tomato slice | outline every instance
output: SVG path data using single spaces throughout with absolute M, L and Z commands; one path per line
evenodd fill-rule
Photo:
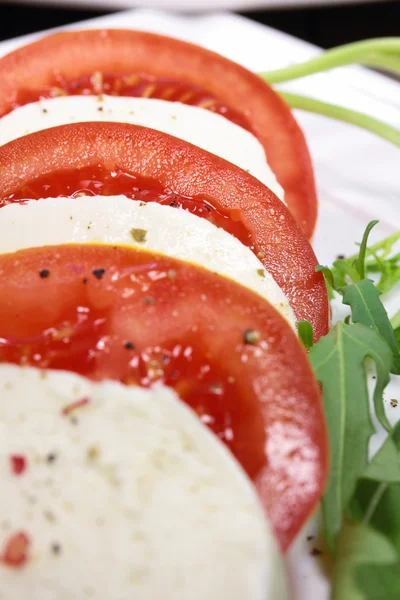
M 160 380 L 175 390 L 229 447 L 258 486 L 283 548 L 287 548 L 317 503 L 325 481 L 327 465 L 327 440 L 320 393 L 304 351 L 288 323 L 260 296 L 230 280 L 183 261 L 125 247 L 71 244 L 62 246 L 26 250 L 0 256 L 0 357 L 2 361 L 45 368 L 67 369 L 97 380 L 109 378 L 146 386 Z
M 264 146 L 270 166 L 284 189 L 287 205 L 307 236 L 311 237 L 316 222 L 317 202 L 312 166 L 304 136 L 289 108 L 274 90 L 253 73 L 216 53 L 179 40 L 143 32 L 127 30 L 91 30 L 57 33 L 18 49 L 0 60 L 0 117 L 17 105 L 51 95 L 87 92 L 140 95 L 170 99 L 196 104 L 216 111 L 253 132 Z
M 244 226 L 250 234 L 254 251 L 286 294 L 298 319 L 312 322 L 316 339 L 328 332 L 329 306 L 323 275 L 315 272 L 317 261 L 312 248 L 284 204 L 264 185 L 243 170 L 197 147 L 161 132 L 137 126 L 117 123 L 85 123 L 62 126 L 37 132 L 11 142 L 0 148 L 0 199 L 10 199 L 38 179 L 58 173 L 77 171 L 90 167 L 103 167 L 113 174 L 120 171 L 156 181 L 165 189 L 171 190 L 177 195 L 206 200 L 224 215 Z

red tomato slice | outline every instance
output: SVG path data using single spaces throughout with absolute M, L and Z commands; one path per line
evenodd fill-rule
M 267 188 L 253 177 L 237 167 L 197 147 L 161 132 L 137 126 L 117 123 L 84 123 L 63 126 L 38 132 L 13 141 L 0 148 L 0 199 L 13 202 L 13 196 L 40 178 L 42 186 L 47 175 L 54 181 L 54 174 L 69 171 L 74 176 L 72 172 L 90 167 L 103 167 L 109 171 L 133 174 L 156 182 L 180 196 L 199 197 L 211 204 L 226 217 L 228 232 L 230 220 L 240 223 L 251 236 L 251 246 L 288 297 L 297 319 L 312 322 L 316 339 L 328 332 L 329 310 L 326 288 L 322 274 L 315 272 L 317 261 L 310 245 L 284 204 Z M 71 195 L 71 187 L 65 195 Z
M 264 146 L 270 166 L 285 191 L 287 205 L 307 236 L 311 237 L 316 222 L 317 210 L 316 193 L 311 162 L 304 136 L 289 108 L 275 92 L 255 74 L 221 56 L 203 48 L 178 40 L 144 32 L 125 30 L 92 30 L 56 33 L 17 50 L 0 60 L 0 117 L 19 104 L 38 99 L 42 96 L 64 93 L 82 93 L 82 87 L 97 92 L 175 99 L 213 109 L 252 131 Z M 96 73 L 101 74 L 90 82 L 88 78 Z M 109 87 L 103 86 L 104 80 Z
M 327 438 L 319 389 L 304 351 L 291 328 L 272 306 L 256 294 L 228 279 L 193 265 L 145 251 L 102 245 L 67 245 L 27 250 L 0 256 L 0 359 L 5 362 L 71 370 L 98 380 L 109 378 L 147 386 L 158 380 L 174 388 L 228 446 L 257 484 L 283 549 L 287 548 L 321 497 L 327 470 Z

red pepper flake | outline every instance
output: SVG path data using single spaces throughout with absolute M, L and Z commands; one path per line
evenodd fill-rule
M 77 409 L 88 404 L 89 402 L 89 398 L 83 398 L 83 399 L 73 402 L 62 409 L 62 414 L 63 416 L 67 416 L 72 412 Z
M 20 568 L 28 561 L 28 549 L 30 545 L 30 541 L 27 535 L 23 532 L 17 532 L 10 537 L 7 541 L 0 557 L 0 561 L 4 563 L 7 566 L 14 568 Z
M 27 463 L 27 462 L 24 456 L 20 455 L 11 455 L 10 458 L 11 466 L 13 474 L 17 476 L 22 475 L 26 469 Z

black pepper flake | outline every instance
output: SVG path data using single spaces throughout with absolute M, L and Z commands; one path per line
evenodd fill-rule
M 42 108 L 41 111 L 43 114 L 47 114 L 48 112 L 49 111 L 45 108 Z
M 171 201 L 169 205 L 172 207 L 176 207 L 178 206 L 178 202 L 174 201 Z
M 376 375 L 374 375 L 373 374 L 372 379 L 376 380 Z
M 149 305 L 154 304 L 154 298 L 150 296 L 146 296 L 144 299 L 144 304 L 145 304 Z
M 52 463 L 56 461 L 57 455 L 54 453 L 49 453 L 46 457 L 46 459 L 48 463 Z
M 164 364 L 168 364 L 170 361 L 170 357 L 168 355 L 164 354 L 162 356 L 162 361 Z
M 58 543 L 53 543 L 51 546 L 51 552 L 56 555 L 59 555 L 61 552 L 61 545 Z
M 312 549 L 310 553 L 311 555 L 312 556 L 316 557 L 322 555 L 322 551 L 319 549 L 315 547 L 313 548 Z
M 92 274 L 99 280 L 101 280 L 105 272 L 105 269 L 103 268 L 93 269 Z
M 314 537 L 313 535 L 309 535 L 308 537 L 307 535 L 307 541 L 311 541 L 315 538 Z
M 97 106 L 97 111 L 102 112 L 104 110 L 103 106 L 99 106 L 98 108 Z
M 42 278 L 48 278 L 50 274 L 50 271 L 47 269 L 43 269 L 39 272 L 39 276 Z
M 89 283 L 88 282 L 88 278 L 86 277 L 84 278 L 83 278 L 82 282 L 85 284 Z
M 336 256 L 337 260 L 343 260 L 345 259 L 345 255 L 341 254 L 340 254 Z
M 124 348 L 128 350 L 135 350 L 135 345 L 130 341 L 128 341 L 124 343 Z
M 260 334 L 258 331 L 249 329 L 245 331 L 243 335 L 244 343 L 250 345 L 255 345 L 260 339 Z
M 75 416 L 71 416 L 70 419 L 70 423 L 74 425 L 77 425 L 78 423 L 79 422 L 77 417 Z

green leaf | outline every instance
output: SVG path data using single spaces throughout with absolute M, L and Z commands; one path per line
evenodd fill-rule
M 396 551 L 388 540 L 381 534 L 365 524 L 356 524 L 345 522 L 339 538 L 337 556 L 333 572 L 332 591 L 331 600 L 365 600 L 374 598 L 384 600 L 395 600 L 396 596 L 368 596 L 364 590 L 359 584 L 367 566 L 374 569 L 374 574 L 371 578 L 377 580 L 378 574 L 375 570 L 383 566 L 395 566 L 398 559 Z
M 360 245 L 359 255 L 354 262 L 354 267 L 359 275 L 359 279 L 362 280 L 365 278 L 365 259 L 366 253 L 369 234 L 372 229 L 379 221 L 375 220 L 370 222 L 367 226 L 363 235 L 362 241 Z
M 395 337 L 399 348 L 400 348 L 400 327 L 399 327 L 394 330 Z
M 350 506 L 351 513 L 354 518 L 359 520 L 362 514 L 363 521 L 367 523 L 376 530 L 385 535 L 386 538 L 391 541 L 399 554 L 400 551 L 400 483 L 388 483 L 384 481 L 380 481 L 363 479 L 359 483 L 355 494 Z
M 370 415 L 366 373 L 364 363 L 367 356 L 375 362 L 377 377 L 373 396 L 376 413 L 379 419 L 386 428 L 391 429 L 384 412 L 382 397 L 383 391 L 389 380 L 389 371 L 392 360 L 391 351 L 384 339 L 373 330 L 361 324 L 347 325 L 340 321 L 328 334 L 317 342 L 310 351 L 309 356 L 317 378 L 322 385 L 325 412 L 329 436 L 331 465 L 327 489 L 322 502 L 322 507 L 327 541 L 331 552 L 335 552 L 337 537 L 341 528 L 343 512 L 354 492 L 357 480 L 366 468 L 368 460 L 368 440 L 374 431 Z
M 357 272 L 353 265 L 354 258 L 350 264 L 347 259 L 339 259 L 333 262 L 332 275 L 334 278 L 337 288 L 342 288 L 350 282 L 355 282 L 359 281 L 359 277 Z
M 388 600 L 398 600 L 400 596 L 400 475 L 400 423 L 398 423 L 374 457 L 360 480 L 347 512 L 348 515 L 339 538 L 337 560 L 334 571 L 332 600 L 377 600 L 381 598 Z
M 394 483 L 400 483 L 400 421 L 395 426 L 383 445 L 373 458 L 363 475 L 363 478 L 379 482 Z
M 367 274 L 372 275 L 381 275 L 375 286 L 384 294 L 389 292 L 396 284 L 400 282 L 400 253 L 390 256 L 393 250 L 394 244 L 400 240 L 400 231 L 391 235 L 366 249 L 365 269 Z M 359 276 L 353 265 L 359 255 L 355 254 L 347 258 L 334 261 L 331 271 L 337 287 L 342 287 L 351 282 L 355 282 L 359 281 Z
M 318 265 L 314 268 L 316 272 L 322 272 L 326 280 L 333 289 L 335 289 L 335 283 L 331 270 L 327 267 L 323 265 Z
M 303 344 L 306 349 L 310 349 L 313 345 L 313 328 L 310 322 L 306 321 L 298 321 L 297 324 L 298 333 L 299 337 Z
M 355 581 L 359 591 L 362 595 L 363 600 L 399 600 L 400 596 L 400 560 L 396 563 L 384 564 L 364 564 L 356 565 L 355 570 Z M 353 596 L 348 596 L 349 600 L 353 598 Z
M 382 447 L 371 461 L 358 484 L 354 495 L 349 506 L 350 513 L 353 519 L 367 523 L 375 529 L 386 536 L 392 543 L 400 556 L 400 423 L 397 423 Z
M 399 347 L 400 350 L 400 311 L 398 311 L 394 316 L 391 321 L 392 326 L 394 329 L 394 333 L 398 347 Z
M 380 299 L 380 293 L 371 280 L 363 279 L 362 281 L 346 286 L 342 288 L 343 298 L 343 303 L 351 307 L 352 319 L 354 323 L 360 323 L 373 328 L 384 338 L 392 351 L 393 357 L 391 368 L 391 372 L 395 374 L 400 374 L 400 352 L 394 331 L 385 308 Z
M 400 310 L 396 312 L 396 313 L 391 320 L 392 327 L 395 329 L 399 328 L 400 326 Z

